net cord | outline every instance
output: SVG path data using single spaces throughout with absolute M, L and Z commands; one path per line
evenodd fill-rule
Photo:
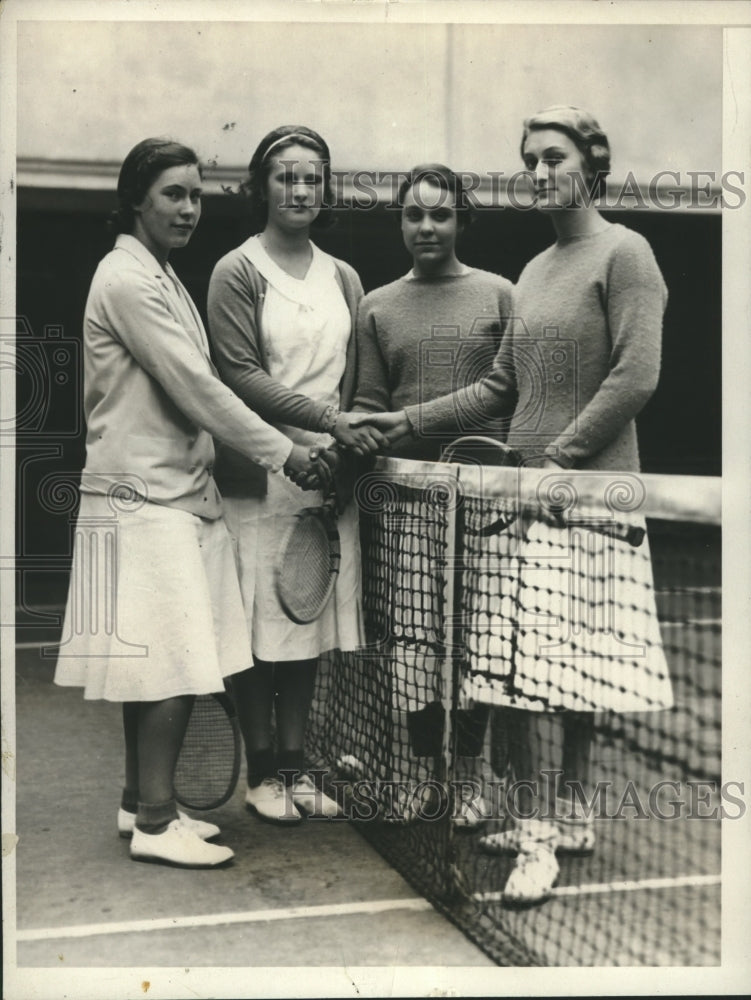
M 455 469 L 458 486 L 466 494 L 487 499 L 507 499 L 517 497 L 530 506 L 556 495 L 556 491 L 572 490 L 579 504 L 599 506 L 616 514 L 630 513 L 661 520 L 717 525 L 721 524 L 722 504 L 722 485 L 720 477 L 682 476 L 609 470 L 601 471 L 498 467 L 431 463 L 380 456 L 376 461 L 375 472 L 403 481 L 417 488 L 430 486 L 447 479 Z

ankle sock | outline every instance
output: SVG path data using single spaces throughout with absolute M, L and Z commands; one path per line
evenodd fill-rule
M 278 751 L 276 759 L 276 769 L 280 776 L 287 786 L 291 785 L 294 781 L 304 770 L 304 751 L 301 749 L 283 750 Z
M 246 754 L 247 768 L 247 785 L 252 788 L 259 786 L 265 778 L 275 777 L 275 762 L 273 750 L 269 747 L 260 750 L 251 752 Z
M 137 813 L 138 807 L 138 791 L 124 787 L 122 791 L 120 807 L 125 811 L 133 814 Z
M 136 826 L 138 830 L 144 833 L 153 835 L 163 833 L 172 821 L 178 818 L 175 798 L 159 803 L 149 803 L 139 802 L 137 807 Z

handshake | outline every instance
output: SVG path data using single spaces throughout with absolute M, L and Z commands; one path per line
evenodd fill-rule
M 404 411 L 383 413 L 338 413 L 330 431 L 337 443 L 329 447 L 294 445 L 284 467 L 285 474 L 297 485 L 304 490 L 320 490 L 326 495 L 332 491 L 335 474 L 340 462 L 340 451 L 345 450 L 364 456 L 392 447 L 404 438 L 412 435 L 411 426 Z

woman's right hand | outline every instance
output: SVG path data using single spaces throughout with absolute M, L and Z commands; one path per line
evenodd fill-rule
M 413 437 L 413 429 L 405 410 L 393 412 L 371 413 L 355 413 L 347 415 L 353 418 L 352 425 L 358 428 L 368 426 L 372 432 L 379 433 L 384 440 L 387 447 L 391 447 L 405 439 Z
M 329 492 L 332 481 L 332 471 L 329 465 L 321 456 L 322 449 L 316 446 L 310 447 L 298 444 L 293 444 L 292 449 L 284 465 L 284 472 L 297 486 L 304 490 L 321 490 L 325 495 Z
M 360 455 L 366 455 L 389 446 L 389 440 L 381 431 L 370 422 L 364 422 L 363 418 L 369 418 L 374 415 L 364 413 L 351 413 L 339 412 L 332 433 L 338 443 Z

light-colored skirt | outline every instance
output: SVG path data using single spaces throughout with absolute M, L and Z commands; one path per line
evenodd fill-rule
M 487 539 L 487 551 L 470 570 L 470 600 L 466 608 L 467 673 L 463 694 L 479 702 L 540 711 L 566 710 L 631 712 L 666 709 L 674 702 L 657 616 L 648 539 L 636 547 L 596 531 L 580 528 L 556 527 L 536 521 L 522 539 L 512 531 Z M 634 517 L 629 523 L 644 525 Z
M 273 662 L 316 658 L 324 652 L 335 649 L 352 652 L 362 644 L 363 629 L 362 620 L 360 555 L 356 504 L 351 503 L 338 518 L 341 552 L 340 569 L 331 599 L 318 619 L 306 625 L 296 624 L 287 617 L 277 598 L 275 572 L 280 549 L 297 513 L 303 508 L 319 506 L 323 499 L 319 491 L 303 491 L 280 472 L 268 475 L 268 493 L 262 498 L 224 497 L 225 519 L 236 546 L 247 630 L 254 655 L 262 660 Z
M 182 510 L 140 501 L 128 506 L 105 496 L 82 494 L 76 529 L 70 587 L 55 679 L 58 685 L 84 687 L 84 698 L 114 701 L 154 701 L 187 694 L 205 694 L 223 689 L 223 678 L 250 666 L 251 658 L 232 543 L 223 520 L 208 521 Z

